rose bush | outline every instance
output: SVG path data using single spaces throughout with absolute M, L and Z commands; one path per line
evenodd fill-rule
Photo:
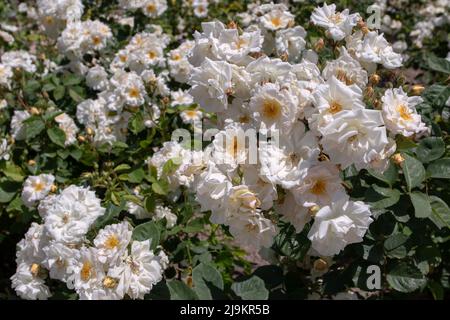
M 320 299 L 445 298 L 449 291 L 450 194 L 447 184 L 450 177 L 450 157 L 448 131 L 450 102 L 448 44 L 448 0 L 417 4 L 401 11 L 398 2 L 378 1 L 368 11 L 366 2 L 347 1 L 335 4 L 295 1 L 277 4 L 241 1 L 173 1 L 169 0 L 99 1 L 66 0 L 57 2 L 39 1 L 27 3 L 0 3 L 0 56 L 0 233 L 2 298 L 43 299 L 260 299 L 275 298 Z

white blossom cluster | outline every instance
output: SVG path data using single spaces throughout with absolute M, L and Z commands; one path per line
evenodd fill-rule
M 189 92 L 204 111 L 216 114 L 219 130 L 213 141 L 204 151 L 188 151 L 176 142 L 168 142 L 148 161 L 163 176 L 163 165 L 170 159 L 177 159 L 179 167 L 167 177 L 173 190 L 182 184 L 192 189 L 203 211 L 211 211 L 211 222 L 226 225 L 239 244 L 256 248 L 270 247 L 278 231 L 270 213 L 276 210 L 301 233 L 306 223 L 313 222 L 308 234 L 314 254 L 329 257 L 337 254 L 349 244 L 361 241 L 373 219 L 369 205 L 362 202 L 350 200 L 342 182 L 341 171 L 353 165 L 357 169 L 371 169 L 382 172 L 387 168 L 390 158 L 396 150 L 395 134 L 416 138 L 429 133 L 414 107 L 422 101 L 420 97 L 409 97 L 400 87 L 384 91 L 381 108 L 375 109 L 366 104 L 365 95 L 369 79 L 380 66 L 390 70 L 402 65 L 401 57 L 378 31 L 362 30 L 358 27 L 359 15 L 336 11 L 335 5 L 324 5 L 315 9 L 311 18 L 313 24 L 326 29 L 327 36 L 340 44 L 340 56 L 319 67 L 317 53 L 307 49 L 306 30 L 294 24 L 293 16 L 284 4 L 269 4 L 251 8 L 244 16 L 247 26 L 239 31 L 234 24 L 226 26 L 218 21 L 202 23 L 202 31 L 194 34 L 194 46 L 190 42 L 188 62 L 178 59 L 193 66 L 188 82 L 191 87 Z M 255 154 L 242 138 L 248 129 L 255 129 L 261 134 L 279 133 L 277 137 L 268 141 L 259 141 L 256 162 L 251 162 Z M 171 53 L 178 58 L 176 48 Z
M 33 223 L 23 239 L 17 245 L 17 271 L 11 278 L 13 288 L 22 299 L 46 299 L 52 295 L 45 282 L 47 277 L 64 282 L 69 289 L 74 289 L 80 299 L 122 299 L 126 296 L 132 299 L 143 299 L 145 294 L 149 293 L 153 286 L 162 279 L 162 274 L 168 263 L 167 257 L 162 250 L 157 254 L 150 249 L 150 240 L 142 241 L 132 241 L 132 226 L 126 221 L 116 224 L 108 225 L 98 232 L 92 243 L 88 241 L 86 236 L 98 217 L 102 216 L 105 212 L 94 192 L 87 188 L 71 185 L 62 190 L 59 194 L 50 193 L 54 179 L 52 175 L 43 174 L 29 177 L 25 182 L 22 194 L 23 201 L 31 206 L 39 202 L 38 211 L 42 219 L 42 224 Z
M 12 79 L 14 75 L 14 70 L 22 70 L 26 72 L 33 73 L 37 70 L 35 63 L 36 57 L 28 52 L 23 50 L 17 51 L 10 51 L 6 52 L 1 55 L 0 64 L 0 87 L 10 88 Z
M 144 113 L 144 123 L 147 128 L 155 126 L 160 116 L 160 109 L 153 101 L 153 97 L 170 96 L 170 91 L 167 85 L 168 71 L 164 70 L 156 75 L 153 68 L 165 66 L 164 50 L 168 42 L 168 37 L 155 25 L 155 32 L 144 32 L 135 35 L 125 47 L 116 54 L 107 70 L 103 67 L 98 65 L 89 69 L 86 76 L 87 85 L 93 89 L 99 91 L 97 99 L 89 99 L 82 102 L 77 106 L 77 120 L 90 131 L 95 145 L 111 144 L 117 141 L 125 141 L 127 134 L 128 123 L 134 111 L 141 109 Z

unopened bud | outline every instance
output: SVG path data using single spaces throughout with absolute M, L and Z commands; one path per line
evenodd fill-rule
M 29 110 L 32 115 L 38 115 L 40 114 L 40 110 L 39 109 L 35 107 L 31 107 L 30 110 Z
M 324 47 L 325 45 L 324 40 L 325 39 L 321 38 L 317 41 L 316 42 L 313 47 L 316 52 L 320 52 Z
M 237 29 L 237 25 L 235 21 L 230 21 L 227 26 L 228 29 Z
M 382 105 L 381 101 L 379 99 L 375 99 L 374 103 L 372 104 L 374 104 L 374 108 L 380 110 Z
M 94 135 L 94 132 L 92 128 L 87 128 L 86 131 L 87 134 L 91 136 Z
M 288 56 L 287 52 L 284 52 L 284 53 L 280 55 L 280 59 L 285 62 L 288 61 Z
M 421 85 L 413 85 L 411 88 L 410 94 L 411 93 L 413 95 L 421 95 L 421 94 L 425 89 L 425 87 Z
M 32 159 L 31 158 L 28 162 L 29 167 L 30 166 L 32 166 L 36 165 L 36 161 Z
M 194 286 L 193 285 L 193 280 L 191 276 L 188 276 L 186 280 L 187 285 L 190 287 Z
M 313 268 L 318 271 L 324 271 L 328 268 L 328 264 L 324 259 L 318 258 L 320 259 L 315 260 L 313 264 Z
M 169 97 L 164 97 L 163 96 L 162 101 L 164 104 L 168 104 L 170 101 Z
M 375 74 L 373 74 L 369 77 L 369 81 L 372 85 L 376 85 L 380 82 L 381 78 L 379 75 L 374 73 Z
M 399 165 L 404 162 L 405 159 L 404 158 L 400 153 L 397 153 L 392 156 L 392 158 L 393 162 L 398 165 Z
M 367 88 L 366 86 L 365 92 L 365 96 L 369 99 L 373 98 L 375 92 L 373 88 L 374 87 L 369 86 Z
M 77 138 L 80 143 L 82 143 L 86 141 L 86 139 L 83 135 L 79 135 L 78 138 Z
M 317 205 L 313 205 L 315 206 L 310 207 L 309 212 L 311 216 L 315 216 L 320 209 L 321 208 Z
M 52 184 L 50 188 L 50 190 L 53 194 L 54 193 L 57 191 L 57 186 L 54 184 Z

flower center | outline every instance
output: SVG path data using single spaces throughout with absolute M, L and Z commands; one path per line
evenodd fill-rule
M 343 20 L 342 17 L 341 13 L 336 13 L 332 15 L 331 15 L 329 19 L 330 19 L 330 21 L 336 24 L 340 23 Z
M 156 6 L 153 4 L 149 4 L 148 6 L 147 4 L 146 10 L 149 12 L 154 13 L 156 10 Z
M 40 268 L 39 264 L 34 263 L 30 266 L 30 270 L 31 274 L 35 277 L 38 276 L 39 272 L 40 272 Z
M 111 289 L 116 287 L 117 285 L 117 280 L 111 277 L 107 276 L 103 279 L 102 283 L 105 288 L 107 288 Z
M 119 58 L 122 63 L 125 63 L 127 60 L 127 56 L 125 55 L 119 55 Z
M 347 85 L 351 85 L 355 83 L 354 82 L 347 74 L 344 70 L 340 69 L 338 69 L 336 73 L 336 78 L 342 82 L 343 82 Z
M 134 87 L 133 87 L 129 89 L 129 93 L 128 91 L 130 97 L 134 98 L 138 98 L 140 96 L 140 92 L 138 88 Z
M 326 182 L 322 180 L 317 180 L 313 186 L 310 190 L 310 192 L 316 195 L 321 195 L 325 193 L 326 189 Z
M 281 112 L 281 105 L 277 100 L 273 99 L 268 99 L 264 101 L 262 109 L 262 112 L 265 118 L 274 119 L 278 118 Z
M 95 45 L 99 45 L 101 42 L 101 38 L 98 36 L 94 36 L 93 35 L 92 40 L 94 44 Z
M 195 110 L 188 110 L 185 112 L 188 117 L 191 118 L 195 118 L 197 115 L 197 111 Z
M 181 55 L 177 53 L 173 53 L 175 54 L 172 54 L 172 60 L 177 61 L 181 60 Z
M 108 237 L 104 244 L 104 246 L 108 249 L 112 249 L 116 248 L 119 244 L 119 240 L 116 235 L 112 235 Z
M 402 104 L 397 107 L 397 111 L 400 115 L 400 117 L 404 120 L 408 121 L 412 119 L 411 113 L 407 107 L 408 106 L 406 106 Z
M 335 101 L 332 101 L 329 105 L 329 111 L 331 114 L 335 114 L 341 111 L 342 111 L 342 105 Z
M 86 281 L 90 279 L 92 275 L 92 265 L 89 261 L 85 261 L 83 264 L 83 265 L 80 272 L 80 276 L 83 281 Z
M 157 57 L 157 53 L 154 51 L 152 50 L 148 52 L 148 57 L 153 60 L 154 59 Z
M 273 17 L 272 19 L 271 17 L 271 22 L 273 26 L 278 27 L 281 25 L 281 18 L 279 17 Z
M 42 191 L 45 187 L 45 184 L 41 182 L 37 182 L 34 186 L 34 190 L 37 192 L 38 192 Z

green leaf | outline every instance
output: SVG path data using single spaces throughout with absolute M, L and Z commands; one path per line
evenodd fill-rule
M 136 112 L 138 113 L 135 113 L 130 122 L 130 127 L 131 131 L 135 134 L 137 134 L 142 131 L 146 128 L 144 123 L 144 119 L 142 113 L 140 112 Z
M 450 228 L 450 209 L 446 203 L 443 200 L 436 196 L 430 196 L 430 202 L 432 210 L 432 214 L 428 218 L 440 229 L 444 227 Z
M 154 212 L 156 205 L 156 204 L 155 200 L 153 196 L 147 196 L 144 200 L 144 205 L 147 212 L 152 213 Z
M 176 171 L 179 166 L 181 162 L 179 159 L 170 159 L 164 164 L 163 169 L 163 174 L 167 175 L 171 175 L 172 174 Z
M 240 282 L 234 282 L 231 287 L 231 288 L 236 295 L 240 297 L 244 300 L 264 300 L 268 299 L 269 292 L 266 288 L 263 280 L 257 276 L 253 276 L 247 280 Z
M 372 169 L 368 169 L 369 174 L 381 181 L 386 183 L 390 186 L 391 186 L 395 183 L 398 178 L 398 170 L 396 166 L 390 161 L 388 167 L 385 172 L 381 173 L 378 172 Z
M 427 286 L 431 293 L 432 293 L 434 301 L 435 300 L 444 300 L 445 293 L 444 290 L 443 286 L 439 283 L 433 280 L 429 280 L 428 284 Z
M 84 99 L 83 97 L 74 90 L 73 89 L 69 89 L 69 95 L 75 102 L 79 103 L 83 101 Z
M 214 266 L 205 263 L 201 263 L 193 269 L 192 275 L 194 286 L 194 290 L 198 296 L 202 300 L 209 300 L 213 299 L 214 291 L 217 290 L 223 290 L 224 286 L 222 277 L 220 273 Z
M 428 165 L 427 170 L 427 175 L 432 178 L 450 179 L 450 158 L 443 158 L 434 161 Z
M 132 183 L 138 183 L 142 182 L 143 179 L 145 175 L 143 168 L 139 168 L 133 171 L 128 174 L 128 181 Z
M 415 267 L 404 262 L 399 262 L 389 271 L 386 278 L 390 286 L 394 289 L 400 292 L 407 293 L 412 292 L 424 287 L 426 284 L 426 280 L 420 270 Z
M 425 170 L 421 162 L 411 156 L 407 154 L 403 153 L 402 155 L 405 160 L 402 164 L 402 167 L 408 188 L 408 191 L 411 191 L 414 187 L 418 187 L 422 183 L 426 176 Z
M 107 207 L 106 206 L 105 214 L 101 216 L 96 220 L 95 225 L 97 228 L 101 228 L 110 222 L 115 218 L 119 216 L 119 215 L 123 209 L 123 206 L 117 206 L 112 203 L 109 203 Z
M 115 172 L 119 172 L 126 171 L 130 169 L 131 169 L 130 165 L 123 163 L 125 164 L 121 164 L 115 167 L 114 170 Z
M 403 245 L 407 242 L 408 238 L 409 237 L 401 233 L 395 233 L 387 238 L 384 243 L 384 247 L 386 251 L 387 256 L 393 258 L 401 259 L 405 257 L 406 257 L 407 253 L 406 247 Z
M 47 130 L 47 134 L 51 141 L 57 145 L 63 147 L 65 147 L 65 143 L 66 137 L 64 131 L 57 127 L 53 127 L 48 129 Z
M 20 183 L 15 183 L 11 181 L 4 181 L 0 183 L 0 203 L 7 203 L 11 201 L 13 199 L 17 192 L 21 191 L 21 187 Z
M 169 190 L 169 183 L 163 180 L 159 180 L 152 183 L 152 189 L 156 194 L 163 195 L 167 195 L 167 194 Z
M 421 192 L 414 192 L 410 193 L 410 197 L 415 210 L 415 217 L 418 218 L 426 218 L 430 216 L 431 214 L 431 207 L 429 199 L 427 195 Z
M 33 118 L 35 117 L 32 118 L 25 122 L 25 128 L 26 136 L 27 140 L 31 139 L 35 137 L 41 133 L 45 128 L 45 124 L 40 117 Z
M 445 144 L 442 138 L 438 137 L 428 137 L 420 141 L 419 145 L 416 150 L 416 154 L 418 159 L 424 163 L 427 163 L 440 158 L 445 152 Z
M 365 201 L 369 203 L 373 209 L 381 209 L 393 206 L 400 200 L 400 196 L 401 194 L 399 190 L 395 189 L 379 187 L 379 186 L 374 184 L 365 192 Z
M 63 81 L 62 81 L 65 86 L 71 86 L 76 85 L 80 83 L 81 83 L 82 79 L 81 77 L 73 74 L 65 74 L 63 77 Z
M 450 63 L 447 59 L 438 57 L 434 55 L 428 55 L 426 59 L 427 66 L 432 70 L 448 74 L 450 74 Z
M 148 239 L 150 239 L 151 243 L 151 249 L 154 251 L 159 244 L 160 236 L 160 232 L 158 228 L 154 222 L 150 221 L 139 225 L 133 230 L 132 238 L 135 240 L 140 241 L 144 241 Z
M 198 218 L 191 220 L 183 230 L 184 232 L 189 233 L 196 233 L 203 230 L 204 228 L 204 219 L 202 218 Z
M 443 85 L 433 85 L 429 87 L 428 87 L 423 94 L 424 99 L 430 103 L 433 107 L 438 108 L 445 106 L 446 102 L 449 97 L 450 93 L 450 87 Z
M 198 300 L 198 297 L 194 290 L 193 290 L 183 282 L 178 280 L 169 280 L 171 281 L 167 281 L 167 286 L 169 289 L 170 295 L 170 299 L 173 300 Z
M 24 174 L 21 168 L 17 166 L 10 162 L 4 162 L 0 164 L 1 171 L 0 169 L 0 173 L 1 172 L 7 177 L 12 180 L 18 182 L 20 182 L 24 180 Z
M 42 91 L 44 91 L 48 92 L 53 91 L 56 87 L 55 85 L 51 83 L 49 83 L 45 84 L 42 88 Z
M 397 149 L 398 151 L 402 150 L 406 150 L 417 147 L 417 145 L 412 139 L 405 137 L 401 135 L 397 135 L 396 139 Z
M 62 86 L 57 86 L 53 91 L 53 95 L 55 100 L 58 101 L 60 100 L 64 97 L 65 93 L 65 88 Z

